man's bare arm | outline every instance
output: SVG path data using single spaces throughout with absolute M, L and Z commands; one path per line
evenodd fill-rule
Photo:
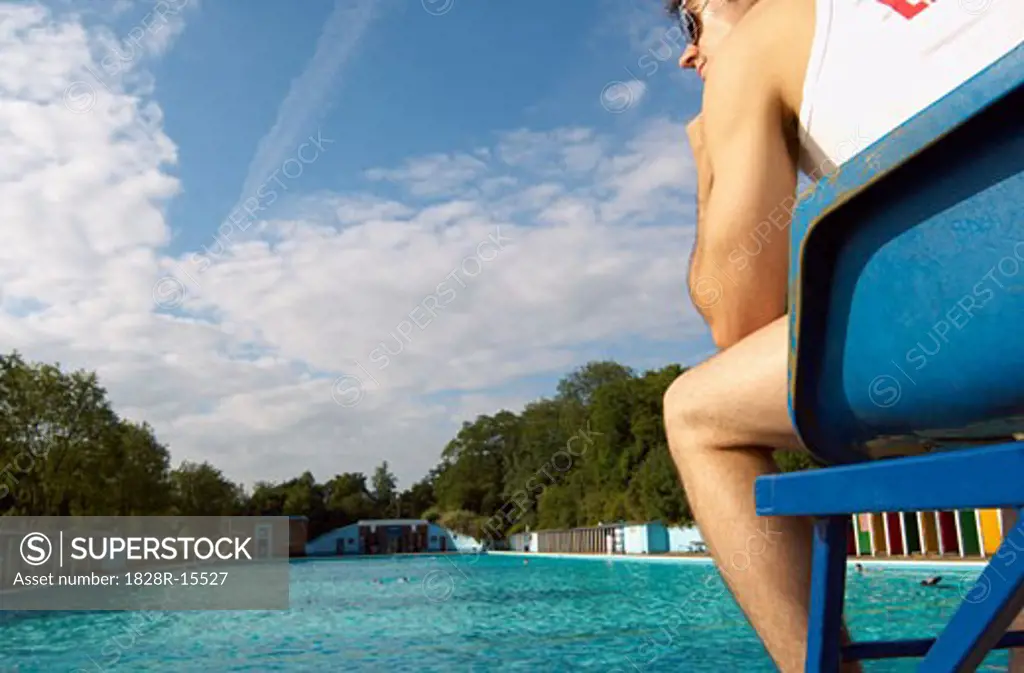
M 787 115 L 770 76 L 764 71 L 759 54 L 742 52 L 756 47 L 756 43 L 730 40 L 732 49 L 720 54 L 706 84 L 703 111 L 703 140 L 711 177 L 706 204 L 699 210 L 698 231 L 689 285 L 719 347 L 726 348 L 785 313 L 788 276 L 788 220 L 779 223 L 780 206 L 792 205 L 797 183 L 796 162 L 786 135 Z
M 699 115 L 687 125 L 687 133 L 694 158 L 697 178 L 696 209 L 696 223 L 695 240 L 688 268 L 691 278 L 695 277 L 694 270 L 700 263 L 699 255 L 702 226 L 704 215 L 712 181 L 712 172 L 705 147 L 702 116 Z M 696 294 L 691 283 L 690 292 L 691 299 L 698 311 L 707 320 L 704 311 L 706 302 L 700 295 Z

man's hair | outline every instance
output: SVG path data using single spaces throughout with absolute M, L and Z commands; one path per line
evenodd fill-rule
M 665 0 L 665 7 L 667 12 L 673 17 L 677 17 L 682 10 L 686 8 L 687 0 Z

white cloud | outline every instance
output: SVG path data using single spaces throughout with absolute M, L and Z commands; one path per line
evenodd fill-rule
M 165 206 L 181 187 L 169 173 L 177 148 L 164 131 L 161 112 L 146 93 L 124 81 L 98 92 L 88 113 L 73 113 L 64 103 L 65 88 L 96 63 L 99 33 L 35 7 L 0 5 L 0 196 L 5 216 L 0 232 L 0 350 L 20 349 L 33 358 L 97 370 L 117 409 L 130 418 L 150 420 L 175 459 L 210 459 L 235 479 L 285 478 L 309 467 L 320 479 L 345 470 L 366 470 L 387 457 L 407 483 L 434 465 L 458 418 L 524 399 L 519 377 L 562 373 L 581 362 L 580 346 L 628 340 L 636 335 L 678 340 L 703 329 L 692 312 L 684 313 L 683 275 L 692 235 L 691 206 L 684 207 L 693 179 L 681 127 L 666 121 L 654 122 L 625 144 L 590 129 L 519 130 L 502 136 L 495 148 L 412 160 L 374 173 L 437 200 L 428 207 L 371 193 L 306 195 L 284 218 L 254 225 L 255 237 L 227 248 L 176 312 L 160 313 L 153 305 L 153 289 L 164 268 L 185 265 L 184 256 L 169 257 Z M 357 405 L 339 406 L 333 380 L 342 373 L 363 381 Z M 431 163 L 449 172 L 430 189 L 420 168 Z
M 569 175 L 574 176 L 584 175 L 595 168 L 603 156 L 606 141 L 595 136 L 594 130 L 585 128 L 567 128 L 544 132 L 538 132 L 522 129 L 504 134 L 497 148 L 498 154 L 502 161 L 510 166 L 542 173 L 553 177 Z
M 366 172 L 367 178 L 374 181 L 388 181 L 404 184 L 414 196 L 443 196 L 462 190 L 483 176 L 487 171 L 487 164 L 479 158 L 466 154 L 435 154 L 408 160 L 405 165 L 397 169 L 372 169 Z
M 600 103 L 605 110 L 613 114 L 620 114 L 632 109 L 637 108 L 646 95 L 648 88 L 646 82 L 638 79 L 631 79 L 627 81 L 612 81 L 605 85 L 600 94 Z

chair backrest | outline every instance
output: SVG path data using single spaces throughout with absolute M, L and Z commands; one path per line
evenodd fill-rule
M 790 275 L 790 410 L 799 433 L 810 449 L 828 463 L 847 463 L 869 459 L 889 443 L 932 442 L 962 438 L 1005 438 L 1024 429 L 1024 49 L 1024 44 L 842 166 L 835 174 L 820 182 L 794 213 Z

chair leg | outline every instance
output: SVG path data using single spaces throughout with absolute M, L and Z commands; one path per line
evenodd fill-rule
M 816 518 L 814 522 L 812 569 L 806 669 L 806 673 L 839 673 L 841 662 L 841 631 L 845 589 L 847 550 L 847 515 Z
M 1008 534 L 974 586 L 964 595 L 962 603 L 928 652 L 918 670 L 924 673 L 963 673 L 976 670 L 984 658 L 1003 635 L 1014 618 L 1024 606 L 1024 552 L 1024 535 L 1024 511 L 1018 509 L 1018 522 Z

